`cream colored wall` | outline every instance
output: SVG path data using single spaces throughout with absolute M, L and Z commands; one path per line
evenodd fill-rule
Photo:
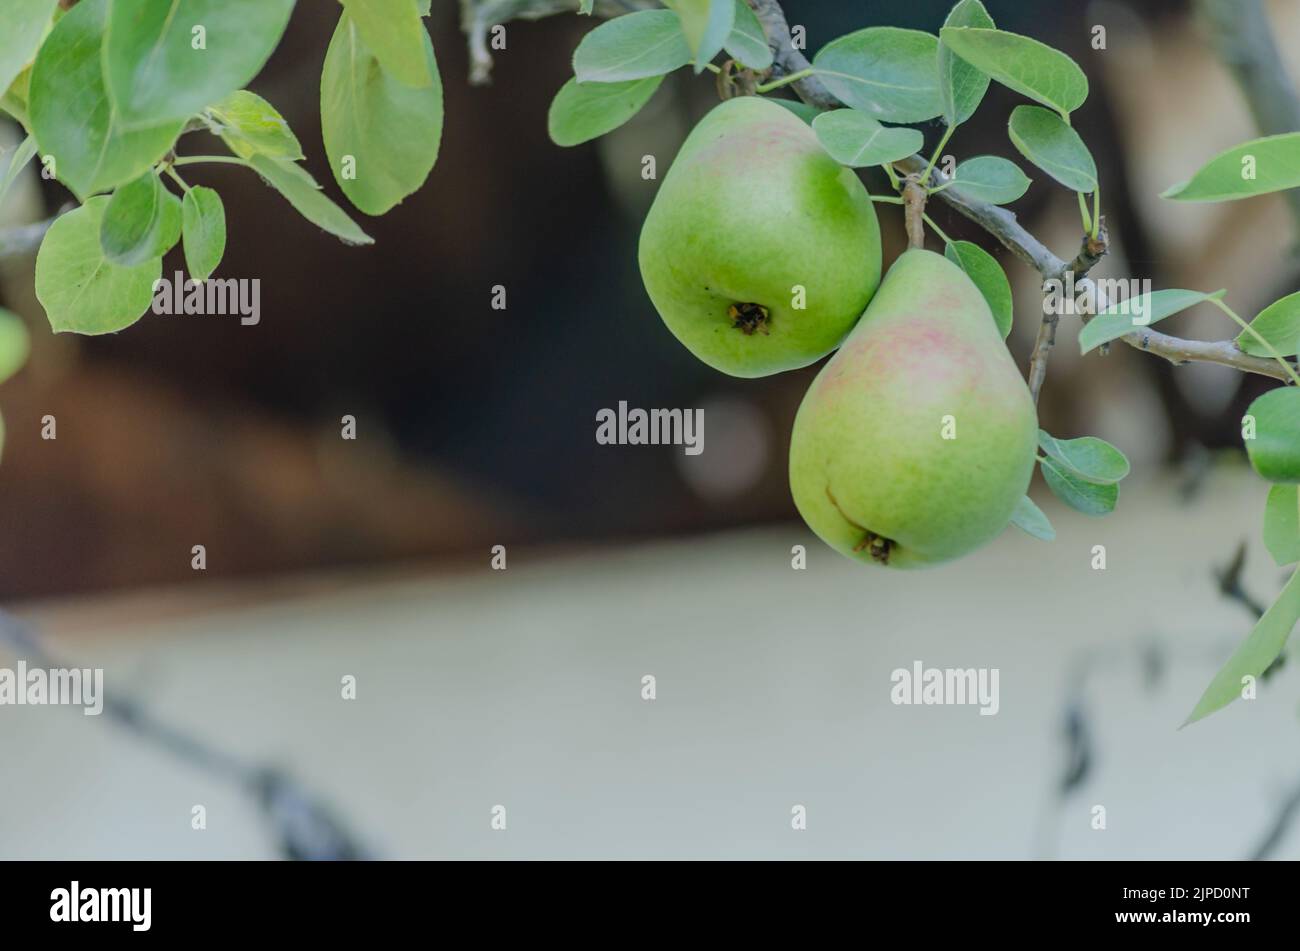
M 109 684 L 144 696 L 152 709 L 243 754 L 283 761 L 335 804 L 382 855 L 397 857 L 742 857 L 1021 858 L 1036 853 L 1036 828 L 1059 828 L 1059 855 L 1082 858 L 1232 858 L 1249 852 L 1283 793 L 1300 778 L 1294 669 L 1252 703 L 1243 703 L 1181 732 L 1176 729 L 1221 660 L 1249 627 L 1242 609 L 1219 598 L 1207 576 L 1243 535 L 1256 535 L 1265 489 L 1249 475 L 1213 474 L 1193 508 L 1178 508 L 1171 483 L 1126 483 L 1117 516 L 1095 522 L 1048 505 L 1060 537 L 1049 545 L 1010 532 L 987 551 L 943 570 L 904 575 L 867 571 L 838 558 L 792 527 L 553 558 L 513 551 L 507 571 L 429 578 L 129 628 L 111 605 L 78 604 L 41 612 L 63 647 L 107 668 Z M 131 740 L 119 728 L 66 709 L 0 707 L 0 857 L 266 857 L 273 854 L 255 811 L 230 789 Z M 1163 687 L 1145 692 L 1135 661 L 1098 676 L 1089 693 L 1100 750 L 1093 778 L 1056 821 L 1045 811 L 1063 751 L 1056 739 L 1067 666 L 1084 649 L 1108 645 L 1123 653 L 1150 636 L 1181 651 Z M 1001 711 L 983 718 L 971 707 L 896 707 L 889 701 L 890 671 L 913 663 L 1001 668 Z M 1281 576 L 1255 543 L 1247 582 L 1263 598 L 1277 590 Z M 809 543 L 809 569 L 791 571 L 788 550 Z M 1108 809 L 1107 831 L 1089 830 L 1089 809 L 1098 802 Z M 340 676 L 358 676 L 359 699 L 339 700 Z M 508 831 L 490 831 L 489 809 L 507 805 Z M 806 833 L 788 827 L 795 802 L 809 809 Z M 188 828 L 195 802 L 208 808 L 207 832 Z M 640 677 L 657 676 L 658 700 L 640 700 Z M 1107 546 L 1108 570 L 1089 569 L 1094 544 Z M 1300 858 L 1300 829 L 1279 854 Z

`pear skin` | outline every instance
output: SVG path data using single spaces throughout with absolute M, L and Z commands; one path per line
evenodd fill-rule
M 959 267 L 934 252 L 914 249 L 899 256 L 858 325 L 813 382 L 796 415 L 790 447 L 790 484 L 796 506 L 809 527 L 826 543 L 847 556 L 866 563 L 905 568 L 933 565 L 963 556 L 991 540 L 1005 528 L 1031 480 L 1036 454 L 1037 422 L 1033 399 L 999 334 L 985 298 Z
M 643 226 L 639 247 L 640 270 L 649 296 L 670 331 L 705 364 L 736 377 L 759 377 L 812 364 L 840 344 L 867 306 L 881 279 L 880 229 L 870 197 L 854 172 L 831 159 L 810 127 L 783 107 L 757 97 L 741 97 L 721 103 L 702 119 L 688 137 L 660 187 Z

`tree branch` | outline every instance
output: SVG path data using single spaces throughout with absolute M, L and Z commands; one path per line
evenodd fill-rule
M 925 236 L 924 224 L 927 193 L 915 180 L 909 178 L 903 188 L 903 195 L 906 227 L 908 238 L 909 249 L 917 249 L 924 248 Z
M 778 78 L 805 71 L 811 67 L 810 61 L 798 50 L 793 47 L 790 28 L 778 0 L 745 0 L 757 16 L 763 26 L 774 58 L 773 75 Z M 794 82 L 791 86 L 803 101 L 822 110 L 841 108 L 842 104 L 814 75 Z
M 1022 226 L 1011 211 L 969 197 L 954 185 L 935 192 L 935 196 L 990 234 L 1046 280 L 1058 279 L 1070 266 Z M 1238 349 L 1233 339 L 1208 342 L 1181 339 L 1140 327 L 1121 338 L 1129 346 L 1162 357 L 1177 366 L 1192 362 L 1209 362 L 1280 380 L 1290 379 L 1285 370 L 1272 360 L 1251 356 Z M 576 7 L 576 0 L 462 0 L 462 23 L 469 37 L 472 60 L 475 48 L 490 25 L 515 17 L 535 18 Z M 779 0 L 746 0 L 764 27 L 774 56 L 773 75 L 779 78 L 808 69 L 811 65 L 805 54 L 793 47 L 789 26 Z M 790 85 L 803 102 L 823 110 L 843 107 L 816 76 L 807 76 Z M 597 0 L 596 13 L 603 15 L 645 7 L 644 0 Z M 923 176 L 929 163 L 917 154 L 893 164 L 906 175 Z M 1087 278 L 1075 282 L 1079 293 L 1091 292 L 1099 311 L 1109 305 L 1106 295 Z M 950 181 L 936 166 L 926 183 L 934 190 Z
M 1055 344 L 1060 315 L 1045 310 L 1031 354 L 1028 378 L 1028 384 L 1033 400 L 1037 404 L 1046 375 L 1048 359 Z M 1064 281 L 1068 273 L 1073 273 L 1075 281 L 1085 277 L 1108 251 L 1108 233 L 1103 220 L 1096 238 L 1085 234 L 1077 257 L 1053 278 Z
M 1047 280 L 1060 278 L 1070 266 L 1021 225 L 1012 211 L 971 198 L 952 185 L 935 193 L 938 198 L 981 227 Z M 1197 362 L 1209 362 L 1281 380 L 1289 380 L 1289 375 L 1276 361 L 1244 354 L 1232 339 L 1210 342 L 1186 340 L 1143 328 L 1119 338 L 1134 348 L 1162 357 L 1175 365 Z M 778 69 L 784 75 L 808 68 L 810 63 L 802 53 L 792 47 L 789 26 L 777 0 L 746 0 L 765 27 Z M 842 106 L 815 76 L 792 83 L 792 87 L 805 102 L 824 110 Z M 1031 376 L 1045 374 L 1046 356 L 1055 340 L 1055 327 L 1053 323 L 1035 364 L 1031 358 Z M 918 154 L 894 164 L 904 174 L 923 175 L 929 163 Z M 1075 282 L 1080 293 L 1090 290 L 1094 293 L 1099 312 L 1108 305 L 1105 295 L 1086 278 Z M 945 184 L 950 180 L 936 167 L 931 172 L 929 184 L 933 189 Z

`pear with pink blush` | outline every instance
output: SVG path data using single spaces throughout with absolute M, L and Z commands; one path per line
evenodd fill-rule
M 815 378 L 796 415 L 790 450 L 790 484 L 796 506 L 811 529 L 831 547 L 860 562 L 899 568 L 924 567 L 958 558 L 989 542 L 1007 526 L 1031 479 L 1036 456 L 1037 422 L 1033 398 L 1006 348 L 984 297 L 961 269 L 937 253 L 913 248 L 899 256 L 866 311 L 840 349 Z

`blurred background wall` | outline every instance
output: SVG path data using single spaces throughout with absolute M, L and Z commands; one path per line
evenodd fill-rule
M 106 686 L 170 728 L 254 765 L 275 766 L 323 801 L 367 854 L 400 858 L 592 858 L 1175 859 L 1300 858 L 1296 664 L 1287 665 L 1247 701 L 1182 730 L 1176 728 L 1252 620 L 1207 582 L 1217 537 L 1257 518 L 1265 491 L 1249 473 L 1220 470 L 1207 476 L 1204 494 L 1187 505 L 1161 481 L 1124 488 L 1135 516 L 1079 523 L 1060 506 L 1044 503 L 1061 533 L 1051 546 L 1011 531 L 979 554 L 937 572 L 873 574 L 823 548 L 810 547 L 807 571 L 790 571 L 790 547 L 811 539 L 793 524 L 570 554 L 513 549 L 508 570 L 374 578 L 336 572 L 294 585 L 224 585 L 225 601 L 141 594 L 54 603 L 28 612 L 60 655 L 104 669 Z M 267 858 L 280 856 L 291 824 L 221 772 L 142 741 L 107 715 L 87 717 L 74 708 L 0 707 L 0 858 Z M 999 669 L 999 713 L 982 717 L 975 706 L 894 706 L 891 672 L 923 665 Z M 1248 561 L 1245 586 L 1258 596 L 1271 596 L 1281 574 L 1263 554 Z M 1109 569 L 1090 570 L 1092 545 L 1107 546 Z M 807 830 L 791 829 L 793 807 L 806 808 Z M 343 677 L 355 677 L 356 699 L 341 699 Z M 205 807 L 206 829 L 192 828 L 194 806 Z M 643 699 L 644 676 L 655 677 L 656 699 Z M 505 807 L 506 829 L 493 829 L 494 807 Z

